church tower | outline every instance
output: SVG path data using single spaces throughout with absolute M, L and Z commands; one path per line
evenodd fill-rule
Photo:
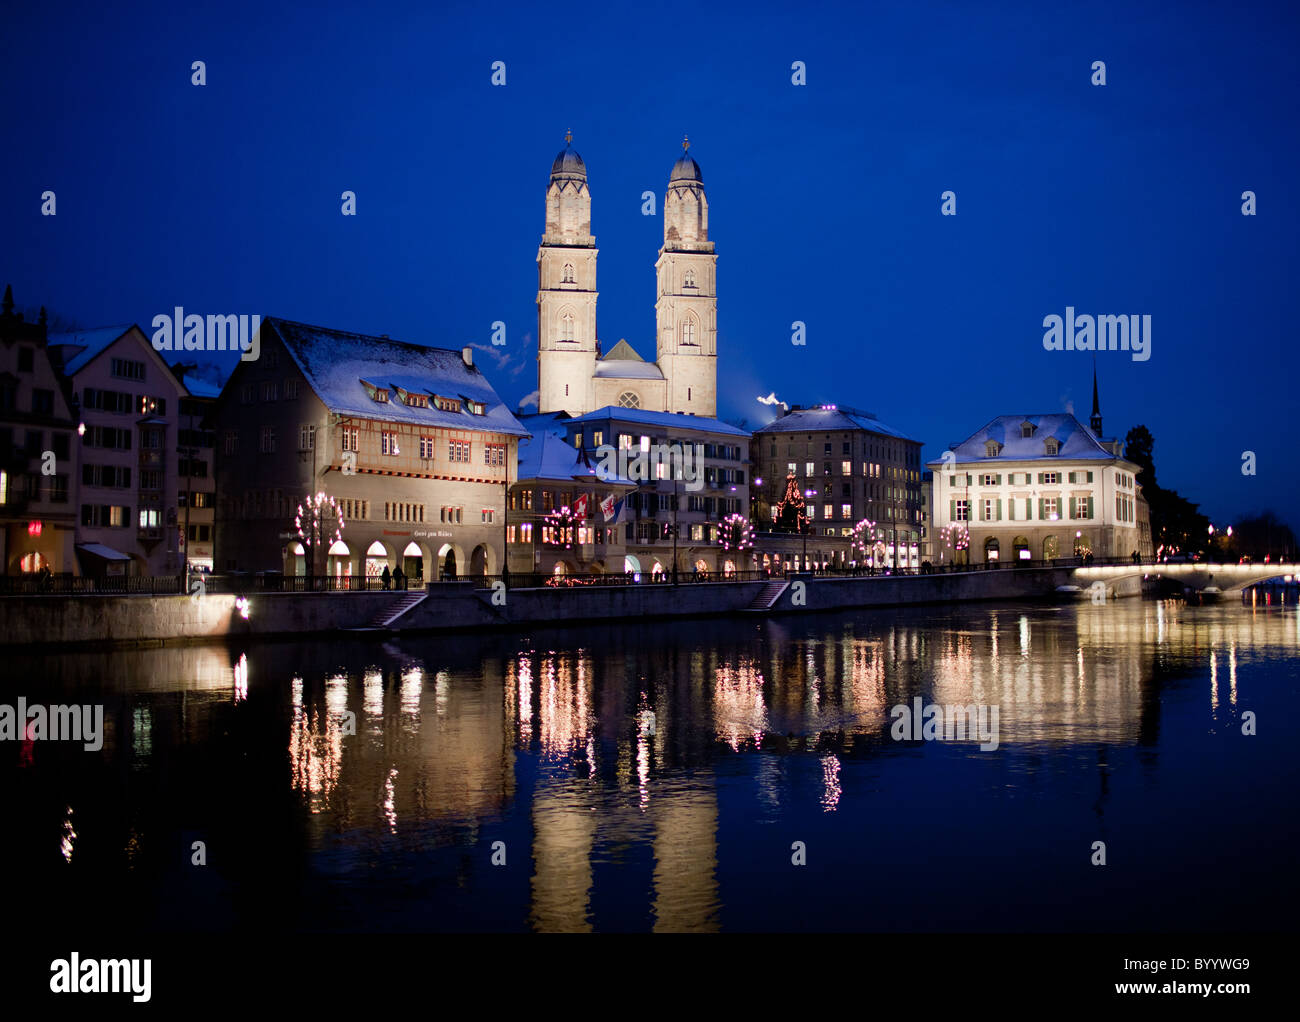
M 584 161 L 571 146 L 572 132 L 566 134 L 566 146 L 554 160 L 547 191 L 545 229 L 537 257 L 539 282 L 537 301 L 538 312 L 539 412 L 567 411 L 579 415 L 591 409 L 591 390 L 597 352 L 596 321 L 596 265 L 597 251 L 591 229 L 591 200 Z
M 666 411 L 713 417 L 716 413 L 717 378 L 716 373 L 716 256 L 713 243 L 708 240 L 708 206 L 699 165 L 689 155 L 689 138 L 683 141 L 684 155 L 673 165 L 664 204 L 664 242 L 657 261 L 657 362 L 666 382 Z

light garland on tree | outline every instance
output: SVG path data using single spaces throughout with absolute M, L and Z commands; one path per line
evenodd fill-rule
M 968 527 L 951 524 L 943 530 L 946 546 L 954 550 L 955 553 L 969 548 L 969 532 Z
M 579 516 L 566 505 L 551 512 L 546 516 L 546 522 L 552 531 L 552 537 L 550 542 L 554 545 L 561 545 L 566 551 L 573 548 L 580 522 Z M 557 535 L 562 538 L 557 540 Z
M 874 533 L 876 522 L 868 519 L 862 519 L 854 527 L 852 536 L 851 547 L 856 553 L 860 553 L 865 561 L 874 548 Z
M 729 552 L 734 550 L 738 552 L 753 547 L 753 534 L 752 525 L 746 517 L 738 513 L 732 513 L 722 520 L 720 531 L 720 539 L 724 550 Z
M 323 513 L 327 507 L 332 512 L 330 517 L 337 521 L 332 542 L 339 542 L 345 525 L 342 509 L 335 497 L 319 492 L 313 496 L 309 496 L 298 506 L 295 518 L 295 527 L 299 538 L 303 545 L 313 547 L 313 551 L 318 542 L 323 542 Z

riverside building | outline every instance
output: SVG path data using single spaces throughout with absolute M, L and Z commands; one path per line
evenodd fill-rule
M 500 573 L 505 547 L 505 504 L 520 439 L 529 433 L 507 409 L 472 358 L 472 349 L 448 350 L 266 317 L 262 322 L 259 358 L 240 362 L 222 391 L 212 416 L 217 466 L 216 569 L 375 578 L 400 567 L 411 582 Z M 304 502 L 317 493 L 325 495 L 320 528 Z

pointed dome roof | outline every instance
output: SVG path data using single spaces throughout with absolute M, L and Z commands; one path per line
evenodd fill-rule
M 684 154 L 673 166 L 670 176 L 670 184 L 680 181 L 688 181 L 702 183 L 702 170 L 694 159 Z
M 585 179 L 587 174 L 585 164 L 580 155 L 572 148 L 571 144 L 566 144 L 565 148 L 558 154 L 553 163 L 551 174 L 551 178 L 562 177 L 580 177 Z
M 696 161 L 689 156 L 690 141 L 687 135 L 682 142 L 683 155 L 677 160 L 672 169 L 669 182 L 670 186 L 677 182 L 694 182 L 702 185 L 703 181 L 702 172 Z

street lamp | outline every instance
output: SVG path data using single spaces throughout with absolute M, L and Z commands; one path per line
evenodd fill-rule
M 801 564 L 802 568 L 805 572 L 808 570 L 807 561 L 807 538 L 811 528 L 811 516 L 805 510 L 805 520 L 803 524 L 803 552 Z M 807 504 L 809 498 L 815 497 L 817 492 L 815 488 L 806 488 L 804 492 L 805 503 Z

